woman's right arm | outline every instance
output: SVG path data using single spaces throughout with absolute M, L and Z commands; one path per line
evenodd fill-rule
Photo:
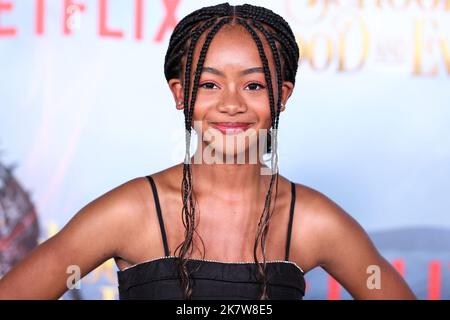
M 58 299 L 66 292 L 73 283 L 69 277 L 73 278 L 73 270 L 80 269 L 80 279 L 105 261 L 117 255 L 121 240 L 129 231 L 132 213 L 137 204 L 135 194 L 136 178 L 106 193 L 85 206 L 67 223 L 61 231 L 34 249 L 0 280 L 0 299 Z

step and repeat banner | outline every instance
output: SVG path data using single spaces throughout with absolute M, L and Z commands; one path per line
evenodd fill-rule
M 450 0 L 341 0 L 246 1 L 273 9 L 287 20 L 294 31 L 301 50 L 301 57 L 295 90 L 280 118 L 279 157 L 281 174 L 294 181 L 313 187 L 333 199 L 362 225 L 381 252 L 403 276 L 420 299 L 450 299 Z M 163 62 L 171 31 L 182 17 L 199 7 L 220 3 L 215 1 L 166 0 L 0 0 L 0 277 L 38 244 L 55 234 L 86 204 L 125 181 L 161 170 L 182 161 L 184 150 L 184 114 L 177 110 L 163 74 Z M 116 269 L 112 259 L 81 279 L 81 288 L 68 291 L 61 299 L 118 299 Z M 307 284 L 306 299 L 352 299 L 348 292 L 318 267 L 306 275 Z M 234 5 L 244 2 L 229 1 Z

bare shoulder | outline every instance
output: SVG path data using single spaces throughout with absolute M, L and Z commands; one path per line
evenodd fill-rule
M 146 205 L 145 184 L 145 178 L 135 178 L 120 185 L 96 198 L 80 209 L 58 233 L 38 246 L 22 260 L 0 280 L 0 298 L 23 299 L 55 299 L 61 296 L 67 289 L 67 268 L 75 267 L 81 278 L 95 268 L 118 253 L 123 245 L 124 235 L 128 235 L 139 226 L 140 217 Z
M 304 222 L 310 229 L 314 230 L 315 237 L 319 242 L 323 246 L 319 248 L 318 265 L 323 265 L 327 263 L 325 253 L 332 249 L 326 239 L 332 239 L 338 245 L 342 242 L 345 235 L 359 237 L 361 240 L 370 241 L 366 232 L 353 216 L 345 211 L 339 204 L 323 193 L 315 189 L 301 184 L 297 184 L 297 200 L 301 211 L 300 216 L 303 216 Z
M 144 213 L 148 206 L 148 197 L 147 182 L 145 177 L 138 177 L 127 181 L 106 192 L 83 207 L 80 210 L 68 223 L 64 228 L 75 228 L 78 223 L 89 224 L 95 228 L 98 234 L 104 234 L 111 242 L 116 247 L 120 246 L 121 236 L 133 230 L 139 224 Z
M 312 188 L 301 184 L 296 184 L 296 206 L 292 237 L 295 250 L 293 254 L 299 263 L 304 263 L 306 270 L 320 266 L 346 288 L 353 297 L 359 299 L 415 299 L 414 295 L 400 275 L 384 258 L 377 250 L 367 233 L 359 223 L 337 203 L 323 193 Z M 372 270 L 376 270 L 374 278 L 370 278 Z M 379 280 L 374 283 L 369 283 L 372 279 Z
M 328 196 L 321 192 L 315 189 L 305 185 L 296 183 L 296 214 L 297 218 L 301 221 L 298 228 L 304 228 L 307 235 L 314 237 L 315 242 L 322 244 L 322 247 L 317 248 L 317 265 L 325 265 L 327 256 L 323 255 L 329 248 L 323 246 L 322 240 L 328 238 L 332 238 L 337 241 L 345 234 L 354 235 L 361 237 L 368 237 L 366 233 L 358 222 L 337 203 Z
M 150 228 L 150 224 L 155 222 L 149 218 L 154 215 L 148 214 L 154 211 L 154 209 L 149 182 L 145 176 L 140 176 L 129 180 L 107 192 L 82 208 L 77 215 L 81 216 L 73 218 L 83 220 L 83 214 L 85 220 L 91 220 L 90 224 L 97 224 L 96 232 L 102 235 L 104 243 L 109 243 L 110 247 L 107 255 L 104 259 L 114 258 L 128 260 L 130 248 L 134 244 L 141 243 L 143 239 L 141 237 L 147 233 Z
M 323 238 L 330 229 L 335 230 L 333 225 L 339 225 L 344 220 L 353 219 L 331 199 L 321 192 L 310 187 L 300 183 L 295 183 L 296 192 L 295 207 L 293 220 L 291 240 L 291 258 L 298 263 L 306 273 L 316 267 L 321 266 L 325 263 Z

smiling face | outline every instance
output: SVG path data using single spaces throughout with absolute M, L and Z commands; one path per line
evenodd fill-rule
M 212 149 L 220 154 L 235 155 L 248 151 L 250 147 L 257 145 L 258 141 L 256 138 L 263 128 L 268 130 L 272 124 L 268 90 L 263 68 L 256 44 L 249 33 L 241 25 L 225 25 L 214 37 L 207 52 L 199 83 L 193 116 L 193 125 L 199 137 L 203 137 L 202 142 L 202 147 Z M 269 62 L 275 104 L 277 100 L 276 71 L 270 48 L 264 39 L 263 35 L 259 33 L 259 37 L 263 40 L 265 53 Z M 196 46 L 193 57 L 190 94 L 191 94 L 194 80 L 194 74 L 202 46 L 207 33 L 205 31 Z M 170 79 L 169 84 L 176 101 L 183 101 L 182 79 Z M 285 104 L 293 89 L 293 83 L 284 80 L 282 88 L 282 103 Z M 177 105 L 177 109 L 183 109 L 183 105 Z M 254 139 L 245 138 L 253 135 Z M 244 145 L 237 141 L 244 141 Z

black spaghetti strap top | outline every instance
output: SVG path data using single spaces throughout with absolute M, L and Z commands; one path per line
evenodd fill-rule
M 118 280 L 119 299 L 124 300 L 131 299 L 174 300 L 181 300 L 183 297 L 177 265 L 178 257 L 170 255 L 159 199 L 156 186 L 151 176 L 147 176 L 153 193 L 164 247 L 165 256 L 140 263 L 117 272 Z M 215 300 L 259 300 L 261 287 L 257 277 L 257 265 L 253 262 L 225 262 L 190 258 L 186 263 L 193 283 L 192 299 Z M 289 253 L 291 233 L 295 203 L 295 184 L 291 181 L 291 197 L 290 212 L 286 243 L 285 260 L 266 261 L 266 274 L 268 278 L 268 293 L 269 299 L 284 300 L 299 300 L 303 298 L 305 291 L 305 285 L 304 272 L 295 262 L 289 261 Z

